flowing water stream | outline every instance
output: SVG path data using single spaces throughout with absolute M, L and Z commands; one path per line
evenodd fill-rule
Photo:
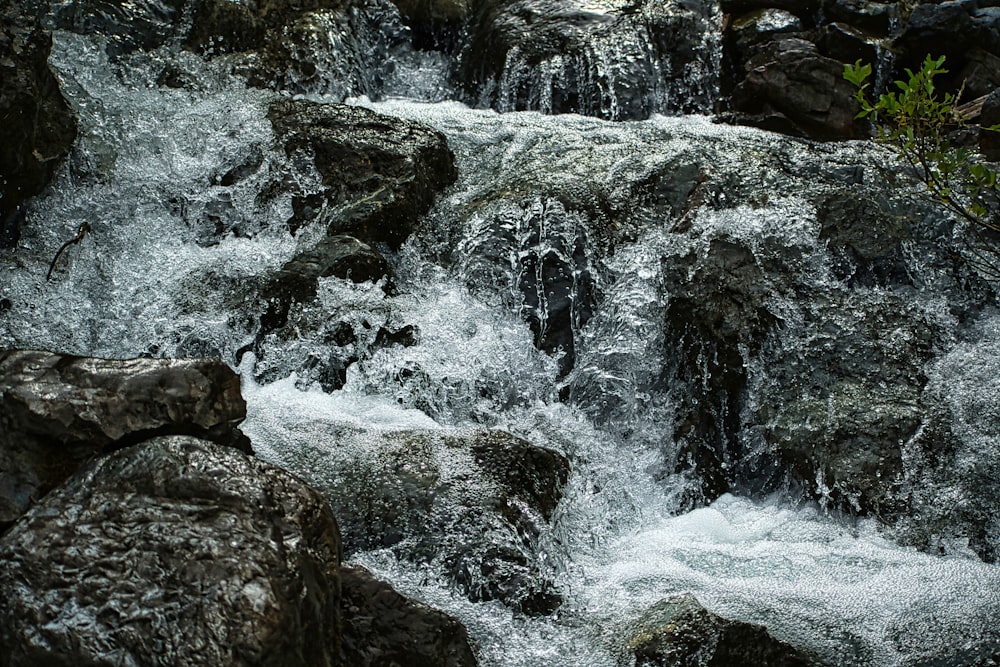
M 14 306 L 0 314 L 0 347 L 45 348 L 86 355 L 218 355 L 241 370 L 249 415 L 244 427 L 260 457 L 296 469 L 305 424 L 320 422 L 383 432 L 405 429 L 500 428 L 566 454 L 573 466 L 569 484 L 541 548 L 565 602 L 553 615 L 529 619 L 496 602 L 469 602 L 435 573 L 376 550 L 352 556 L 403 591 L 461 618 L 480 647 L 481 664 L 505 667 L 608 667 L 631 664 L 621 646 L 645 609 L 668 595 L 689 591 L 715 613 L 766 625 L 772 634 L 840 665 L 976 664 L 983 647 L 1000 643 L 1000 567 L 983 563 L 958 543 L 943 557 L 899 545 L 872 520 L 843 516 L 780 486 L 758 500 L 728 493 L 705 507 L 684 511 L 688 479 L 673 474 L 675 394 L 662 373 L 674 355 L 665 331 L 663 258 L 696 251 L 720 236 L 797 249 L 799 282 L 820 289 L 838 289 L 806 191 L 820 169 L 849 172 L 875 158 L 857 146 L 815 146 L 748 129 L 719 126 L 702 116 L 661 117 L 619 124 L 589 118 L 476 110 L 442 99 L 450 92 L 433 60 L 414 55 L 400 66 L 423 101 L 353 101 L 441 129 L 456 155 L 461 180 L 442 197 L 415 237 L 391 257 L 400 280 L 396 294 L 387 298 L 378 286 L 323 278 L 315 308 L 323 317 L 373 328 L 415 325 L 420 333 L 416 346 L 380 350 L 349 367 L 344 388 L 326 394 L 297 361 L 330 345 L 314 334 L 278 343 L 266 361 L 236 354 L 255 337 L 240 287 L 272 273 L 320 231 L 306 229 L 294 238 L 281 223 L 292 214 L 288 196 L 262 202 L 255 194 L 277 174 L 311 188 L 319 177 L 307 167 L 285 165 L 265 115 L 272 94 L 251 88 L 191 54 L 163 49 L 114 65 L 105 56 L 102 39 L 58 32 L 51 60 L 81 121 L 81 138 L 52 188 L 33 202 L 21 248 L 1 258 L 5 279 L 0 291 Z M 649 211 L 636 210 L 613 248 L 603 247 L 595 217 L 555 195 L 598 189 L 612 202 L 629 202 L 626 185 L 650 171 L 708 153 L 720 171 L 743 175 L 731 205 L 690 214 L 691 234 L 675 235 Z M 518 287 L 526 256 L 550 251 L 566 259 L 576 243 L 586 247 L 586 265 L 577 264 L 576 285 L 591 281 L 594 311 L 573 324 L 574 369 L 565 375 L 557 357 L 537 350 Z M 995 318 L 985 315 L 980 338 L 961 342 L 931 370 L 941 382 L 960 377 L 968 393 L 996 385 Z M 169 57 L 196 73 L 202 84 L 192 91 L 155 86 L 156 74 Z M 234 186 L 219 186 L 217 177 L 256 152 L 264 154 L 257 172 Z M 54 253 L 82 222 L 91 222 L 93 233 L 67 251 L 50 282 L 44 279 Z M 953 325 L 933 289 L 913 291 L 912 304 L 947 326 Z M 984 404 L 965 417 L 989 451 L 994 406 Z M 909 267 L 924 285 L 944 280 L 913 256 Z M 205 232 L 221 216 L 228 233 L 209 243 Z M 768 370 L 750 367 L 751 387 Z M 786 302 L 790 322 L 795 322 L 796 302 Z M 747 448 L 763 447 L 747 431 Z

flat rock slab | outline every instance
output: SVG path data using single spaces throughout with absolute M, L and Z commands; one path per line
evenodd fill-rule
M 317 665 L 337 664 L 340 542 L 337 525 L 325 501 L 313 490 L 288 473 L 229 448 L 183 435 L 158 438 L 117 452 L 90 465 L 30 510 L 0 541 L 0 600 L 0 655 L 5 665 Z
M 236 427 L 246 417 L 246 405 L 240 392 L 239 377 L 221 361 L 212 359 L 148 359 L 114 360 L 76 357 L 41 351 L 0 351 L 0 528 L 16 519 L 32 503 L 74 473 L 88 458 L 157 435 L 182 434 L 199 436 L 250 452 L 249 442 Z

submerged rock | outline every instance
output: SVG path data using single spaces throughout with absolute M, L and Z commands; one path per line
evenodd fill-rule
M 39 503 L 0 539 L 0 598 L 0 653 L 9 664 L 338 665 L 340 583 L 338 579 L 340 548 L 337 525 L 324 500 L 297 478 L 231 449 L 186 436 L 155 439 L 97 460 Z
M 209 359 L 149 359 L 115 360 L 76 357 L 40 351 L 9 351 L 0 353 L 0 526 L 13 521 L 28 507 L 75 472 L 88 458 L 161 434 L 184 434 L 205 438 L 250 452 L 250 444 L 236 426 L 246 417 L 246 405 L 240 393 L 239 377 L 221 361 Z
M 43 30 L 39 21 L 24 4 L 13 0 L 1 0 L 0 5 L 0 116 L 3 120 L 0 132 L 0 248 L 15 247 L 20 237 L 24 202 L 41 191 L 49 182 L 57 165 L 67 156 L 77 134 L 77 119 L 62 94 L 58 82 L 47 64 L 51 46 L 51 35 Z
M 358 565 L 340 567 L 340 578 L 342 594 L 343 640 L 341 648 L 343 664 L 353 667 L 380 667 L 388 665 L 442 667 L 475 667 L 478 663 L 471 647 L 467 631 L 461 623 L 446 614 L 399 594 L 388 584 L 375 579 L 369 571 Z
M 727 667 L 735 665 L 753 665 L 757 667 L 808 667 L 821 664 L 818 660 L 792 646 L 772 637 L 764 626 L 725 619 L 708 611 L 692 595 L 683 595 L 665 600 L 655 605 L 644 614 L 638 630 L 628 641 L 628 650 L 636 656 L 636 667 Z
M 560 603 L 540 539 L 546 531 L 568 476 L 568 461 L 559 453 L 535 445 L 500 431 L 370 431 L 315 423 L 281 453 L 281 464 L 306 478 L 326 495 L 339 519 L 344 535 L 345 553 L 388 548 L 399 557 L 413 562 L 434 564 L 472 600 L 499 600 L 528 614 L 549 613 Z

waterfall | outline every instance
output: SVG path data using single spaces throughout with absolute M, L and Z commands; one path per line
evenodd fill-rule
M 433 557 L 418 565 L 387 547 L 369 546 L 349 555 L 409 595 L 459 617 L 478 644 L 481 664 L 502 667 L 609 667 L 635 664 L 622 642 L 650 606 L 675 593 L 692 593 L 713 613 L 766 626 L 771 634 L 834 665 L 974 664 L 1000 643 L 1000 568 L 981 559 L 996 543 L 1000 421 L 995 403 L 998 312 L 989 284 L 954 265 L 939 213 L 882 178 L 894 168 L 886 155 L 859 143 L 816 144 L 749 128 L 714 124 L 707 114 L 718 89 L 719 8 L 690 2 L 677 25 L 709 26 L 686 59 L 669 59 L 644 27 L 655 18 L 599 7 L 581 9 L 594 40 L 541 58 L 514 44 L 481 100 L 464 95 L 452 75 L 470 55 L 415 50 L 393 9 L 370 3 L 350 20 L 372 32 L 366 37 L 335 24 L 309 25 L 309 75 L 280 81 L 277 89 L 316 101 L 347 103 L 435 127 L 453 150 L 459 175 L 398 250 L 379 246 L 394 270 L 393 285 L 320 277 L 315 300 L 291 306 L 288 329 L 261 334 L 264 285 L 283 265 L 327 234 L 316 222 L 290 231 L 297 195 L 321 192 L 324 177 L 310 160 L 281 150 L 266 114 L 279 93 L 246 86 L 241 62 L 198 56 L 171 43 L 123 58 L 109 56 L 106 35 L 55 30 L 51 63 L 80 122 L 80 137 L 50 188 L 31 201 L 20 248 L 0 256 L 5 278 L 0 288 L 0 347 L 41 348 L 97 356 L 218 356 L 240 371 L 249 411 L 244 428 L 260 457 L 303 475 L 334 477 L 354 460 L 388 466 L 397 434 L 421 430 L 432 438 L 496 428 L 566 456 L 571 470 L 559 506 L 521 555 L 563 599 L 552 613 L 523 615 L 496 599 L 469 599 Z M 847 428 L 889 428 L 900 464 L 891 498 L 831 477 L 824 466 L 792 476 L 780 461 L 796 446 L 844 439 Z M 450 485 L 459 486 L 472 474 L 469 456 L 446 449 L 428 450 Z M 907 228 L 878 248 L 860 236 L 876 220 Z M 345 40 L 364 40 L 373 69 L 341 59 Z M 57 249 L 86 221 L 94 230 L 46 273 Z M 879 522 L 881 507 L 897 501 L 916 509 L 898 521 Z M 342 387 L 325 386 L 321 366 L 332 358 L 342 365 Z M 375 345 L 378 334 L 407 328 L 417 333 L 405 344 Z M 193 84 L 175 88 L 157 84 L 167 64 Z M 942 431 L 952 449 L 938 461 L 933 446 Z M 344 446 L 325 452 L 316 443 L 331 432 Z M 851 230 L 827 224 L 833 215 L 854 216 Z M 636 29 L 630 40 L 621 39 L 621 22 Z M 962 475 L 940 473 L 954 463 Z

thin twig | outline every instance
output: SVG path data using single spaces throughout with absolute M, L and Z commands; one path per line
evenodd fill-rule
M 91 226 L 86 221 L 85 223 L 80 224 L 74 237 L 62 245 L 54 257 L 50 265 L 46 278 L 47 281 L 51 279 L 52 274 L 59 258 L 66 249 L 71 245 L 76 244 L 83 240 L 86 234 L 91 231 Z

